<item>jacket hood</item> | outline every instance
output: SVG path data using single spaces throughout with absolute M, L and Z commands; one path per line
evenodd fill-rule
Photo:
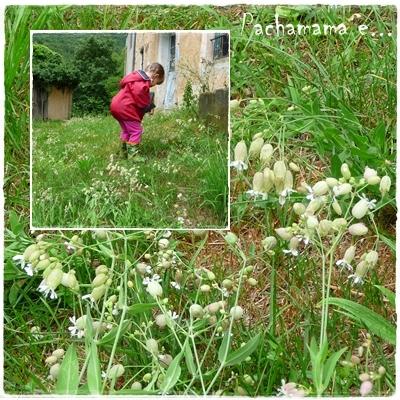
M 143 71 L 141 70 L 137 70 L 139 71 L 135 71 L 129 74 L 122 79 L 120 83 L 120 87 L 122 88 L 129 83 L 139 81 L 144 81 L 142 80 L 148 81 L 146 80 L 150 81 L 150 79 L 147 74 Z

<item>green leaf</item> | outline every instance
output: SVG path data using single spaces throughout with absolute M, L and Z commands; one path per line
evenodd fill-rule
M 325 391 L 328 386 L 335 370 L 336 365 L 338 361 L 342 355 L 347 349 L 348 348 L 344 348 L 340 350 L 331 355 L 324 365 L 324 369 L 323 376 L 324 374 L 323 391 Z
M 78 390 L 79 380 L 79 365 L 75 347 L 75 345 L 71 344 L 68 349 L 62 362 L 59 373 L 55 390 L 56 394 L 76 394 Z
M 181 374 L 181 368 L 179 365 L 180 361 L 182 357 L 183 353 L 181 352 L 173 359 L 166 372 L 165 378 L 164 379 L 160 387 L 164 395 L 166 393 L 173 388 L 178 381 Z
M 238 364 L 242 362 L 256 350 L 259 345 L 261 338 L 261 332 L 251 339 L 243 346 L 229 354 L 227 358 L 226 359 L 225 364 L 226 366 L 230 366 Z
M 395 293 L 388 289 L 383 286 L 378 285 L 374 285 L 375 287 L 379 289 L 382 293 L 388 300 L 391 305 L 391 306 L 395 307 Z
M 103 345 L 114 341 L 116 337 L 118 331 L 118 327 L 119 326 L 115 327 L 102 338 L 98 341 L 98 345 Z M 125 320 L 122 324 L 121 331 L 119 338 L 121 338 L 126 331 L 130 328 L 131 323 L 129 320 Z
M 186 364 L 188 368 L 189 372 L 192 376 L 195 376 L 196 374 L 196 367 L 195 365 L 193 356 L 189 341 L 188 340 L 185 344 L 184 348 L 184 352 Z
M 370 332 L 381 338 L 389 343 L 394 345 L 396 342 L 396 328 L 382 316 L 364 306 L 347 299 L 337 298 L 329 298 L 328 303 L 343 309 L 349 313 L 355 321 L 359 321 L 365 325 Z
M 224 363 L 228 354 L 230 343 L 230 335 L 226 332 L 222 340 L 218 353 L 218 360 L 219 360 L 221 364 Z
M 157 303 L 140 303 L 132 305 L 128 308 L 127 312 L 132 315 L 143 313 L 148 311 L 154 308 L 155 307 L 157 307 Z

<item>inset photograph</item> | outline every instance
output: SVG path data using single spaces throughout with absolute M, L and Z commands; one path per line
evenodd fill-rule
M 201 228 L 224 229 L 228 227 L 228 169 L 229 59 L 229 31 L 82 31 L 60 31 L 53 33 L 31 30 L 31 229 L 58 228 L 130 228 L 197 229 Z

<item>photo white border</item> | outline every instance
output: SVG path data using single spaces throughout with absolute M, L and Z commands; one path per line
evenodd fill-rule
M 231 80 L 230 76 L 231 60 L 230 42 L 231 38 L 231 34 L 230 30 L 222 29 L 213 29 L 207 30 L 203 29 L 201 30 L 30 30 L 30 122 L 29 120 L 30 149 L 29 202 L 30 206 L 29 213 L 29 226 L 31 231 L 94 231 L 98 230 L 117 231 L 143 231 L 164 230 L 184 232 L 197 231 L 230 231 L 231 224 L 230 207 L 230 156 L 231 134 L 230 107 L 229 103 L 231 94 Z M 79 34 L 98 34 L 120 33 L 124 34 L 135 33 L 151 33 L 155 34 L 170 33 L 227 33 L 229 40 L 228 71 L 227 70 L 228 84 L 228 138 L 227 159 L 226 163 L 228 172 L 227 176 L 228 182 L 227 203 L 227 226 L 220 228 L 197 228 L 143 227 L 78 227 L 37 227 L 32 224 L 33 194 L 33 187 L 32 183 L 33 177 L 33 149 L 32 128 L 33 114 L 32 116 L 33 86 L 32 61 L 33 53 L 33 34 L 59 34 L 61 33 L 70 34 L 80 33 Z

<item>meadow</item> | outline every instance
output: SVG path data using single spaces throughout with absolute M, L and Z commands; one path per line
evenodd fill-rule
M 395 36 L 396 12 L 393 7 L 261 6 L 242 5 L 223 8 L 205 6 L 181 7 L 9 7 L 6 12 L 5 86 L 6 90 L 5 176 L 6 212 L 4 286 L 4 390 L 11 394 L 86 394 L 304 396 L 389 396 L 395 392 L 396 315 L 395 311 L 396 139 L 396 45 Z M 29 231 L 28 84 L 29 51 L 27 29 L 107 29 L 118 25 L 118 29 L 176 29 L 231 29 L 231 231 L 79 231 Z M 344 36 L 256 37 L 250 28 L 242 30 L 241 14 L 249 11 L 263 23 L 272 23 L 278 10 L 282 23 L 368 24 L 370 31 L 379 34 L 360 37 L 355 28 Z
M 205 125 L 190 113 L 181 110 L 166 114 L 158 113 L 146 118 L 144 124 L 145 133 L 140 148 L 140 155 L 126 160 L 120 153 L 119 124 L 110 116 L 74 118 L 67 121 L 33 121 L 32 223 L 34 227 L 77 227 L 176 228 L 225 228 L 227 224 L 228 179 L 227 174 L 227 138 L 225 134 Z

